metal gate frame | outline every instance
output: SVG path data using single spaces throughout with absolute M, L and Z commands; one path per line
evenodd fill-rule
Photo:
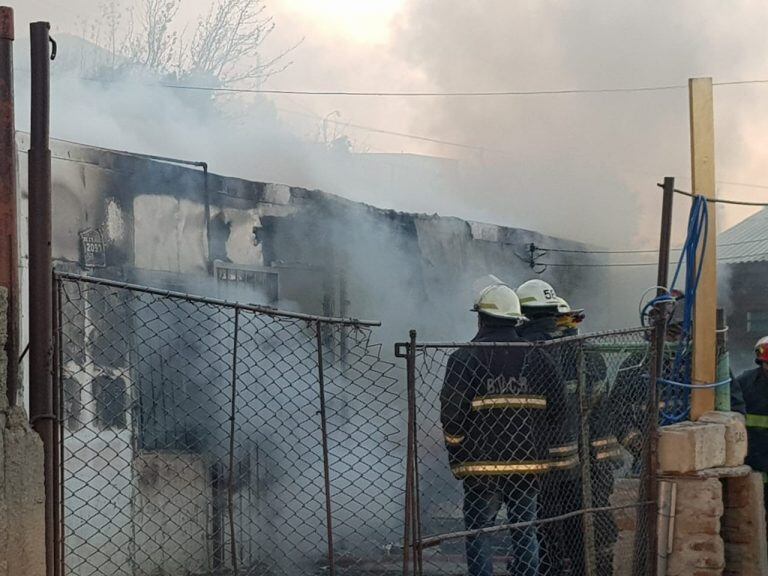
M 335 327 L 341 330 L 339 337 L 342 349 L 348 350 L 348 330 L 381 326 L 381 322 L 351 318 L 340 318 L 281 311 L 267 306 L 249 305 L 118 281 L 62 272 L 54 272 L 53 316 L 54 348 L 53 352 L 54 392 L 54 408 L 57 424 L 54 428 L 54 466 L 55 498 L 54 503 L 55 559 L 53 573 L 57 576 L 66 575 L 65 518 L 65 412 L 63 340 L 64 325 L 62 296 L 65 292 L 64 283 L 68 282 L 125 291 L 181 301 L 188 303 L 196 303 L 232 310 L 234 317 L 234 333 L 231 353 L 232 359 L 231 388 L 234 393 L 237 383 L 238 341 L 240 319 L 244 312 L 279 319 L 291 319 L 306 322 L 314 332 L 319 403 L 317 413 L 320 419 L 328 572 L 332 576 L 336 574 L 337 562 L 333 539 L 333 519 L 331 473 L 328 441 L 329 437 L 326 403 L 325 360 L 323 352 L 326 347 L 330 328 Z M 229 444 L 229 476 L 226 480 L 227 510 L 230 534 L 234 534 L 233 494 L 234 488 L 234 457 L 235 397 L 233 392 L 231 405 Z M 232 537 L 230 554 L 234 576 L 238 574 L 236 539 Z
M 470 347 L 532 347 L 531 343 L 421 342 L 417 342 L 417 332 L 411 329 L 408 341 L 395 343 L 395 356 L 405 360 L 408 419 L 404 531 L 403 540 L 403 576 L 423 576 L 423 552 L 425 548 L 439 544 L 446 539 L 456 539 L 480 532 L 495 532 L 528 526 L 537 526 L 577 516 L 585 517 L 585 542 L 588 546 L 590 535 L 594 540 L 594 528 L 591 521 L 594 513 L 615 511 L 630 508 L 637 509 L 638 526 L 645 525 L 646 543 L 635 537 L 635 558 L 643 558 L 633 564 L 633 576 L 657 576 L 657 518 L 658 497 L 657 464 L 659 404 L 657 386 L 648 386 L 647 396 L 649 425 L 647 431 L 648 437 L 644 451 L 645 473 L 640 483 L 638 502 L 629 505 L 594 508 L 589 501 L 580 511 L 524 523 L 502 524 L 481 530 L 456 532 L 426 539 L 422 538 L 422 527 L 419 478 L 417 404 L 417 353 L 430 349 Z M 584 340 L 591 337 L 616 336 L 645 333 L 650 341 L 647 356 L 650 382 L 656 382 L 660 370 L 663 354 L 665 326 L 663 321 L 651 327 L 617 330 L 574 336 L 536 343 L 535 346 L 547 348 L 571 341 Z M 589 440 L 583 437 L 589 433 L 587 419 L 581 418 L 579 454 L 589 453 Z M 579 353 L 581 389 L 584 376 L 584 354 L 582 345 Z M 583 388 L 579 395 L 583 403 Z M 589 563 L 589 553 L 584 560 Z M 582 474 L 586 471 L 582 465 Z

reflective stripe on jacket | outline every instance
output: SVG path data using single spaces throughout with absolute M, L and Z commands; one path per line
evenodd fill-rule
M 563 411 L 563 399 L 549 393 L 548 387 L 558 379 L 557 368 L 544 349 L 531 347 L 471 347 L 457 349 L 448 359 L 441 395 L 441 422 L 450 465 L 455 476 L 538 474 L 549 470 L 551 465 L 548 453 L 549 428 L 555 420 L 549 417 L 553 410 Z M 482 327 L 473 342 L 523 342 L 513 327 L 503 326 Z
M 746 422 L 748 438 L 748 453 L 746 463 L 757 471 L 768 472 L 768 379 L 760 366 L 744 372 L 736 379 L 735 388 L 741 392 L 746 413 Z

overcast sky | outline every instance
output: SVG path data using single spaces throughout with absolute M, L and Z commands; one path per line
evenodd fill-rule
M 267 56 L 305 39 L 291 55 L 294 65 L 269 81 L 266 87 L 305 90 L 415 91 L 422 90 L 541 90 L 579 88 L 605 88 L 685 84 L 690 76 L 712 76 L 717 81 L 768 79 L 768 3 L 756 0 L 669 0 L 665 2 L 594 0 L 270 0 L 267 4 L 278 26 L 265 47 Z M 687 94 L 685 89 L 656 92 L 528 96 L 497 98 L 411 98 L 275 97 L 277 107 L 299 133 L 317 126 L 296 113 L 323 116 L 334 113 L 347 122 L 488 148 L 487 157 L 502 165 L 492 186 L 482 183 L 449 209 L 436 202 L 435 210 L 497 221 L 519 209 L 558 213 L 541 225 L 551 232 L 563 221 L 564 230 L 599 226 L 626 245 L 648 244 L 657 234 L 659 197 L 653 185 L 665 175 L 677 175 L 680 187 L 690 188 Z M 768 201 L 768 190 L 734 183 L 767 185 L 768 83 L 716 88 L 717 175 L 721 197 Z M 51 20 L 53 32 L 78 32 L 100 4 L 98 0 L 4 0 L 16 9 L 18 36 L 23 36 L 28 20 Z M 454 147 L 345 128 L 360 150 L 409 152 L 478 160 L 478 153 Z M 210 0 L 183 0 L 183 19 L 190 24 L 210 5 Z M 733 208 L 721 211 L 720 228 L 731 225 L 754 210 Z

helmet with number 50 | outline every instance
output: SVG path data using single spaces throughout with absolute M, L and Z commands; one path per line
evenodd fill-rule
M 520 285 L 517 290 L 517 294 L 523 309 L 529 309 L 534 312 L 538 311 L 545 312 L 557 312 L 561 305 L 561 301 L 558 297 L 553 287 L 545 281 L 538 279 L 531 279 Z

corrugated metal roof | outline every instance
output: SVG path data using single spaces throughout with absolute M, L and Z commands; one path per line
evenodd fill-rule
M 719 234 L 718 241 L 717 258 L 724 263 L 736 263 L 768 261 L 768 208 L 765 208 L 734 226 Z

